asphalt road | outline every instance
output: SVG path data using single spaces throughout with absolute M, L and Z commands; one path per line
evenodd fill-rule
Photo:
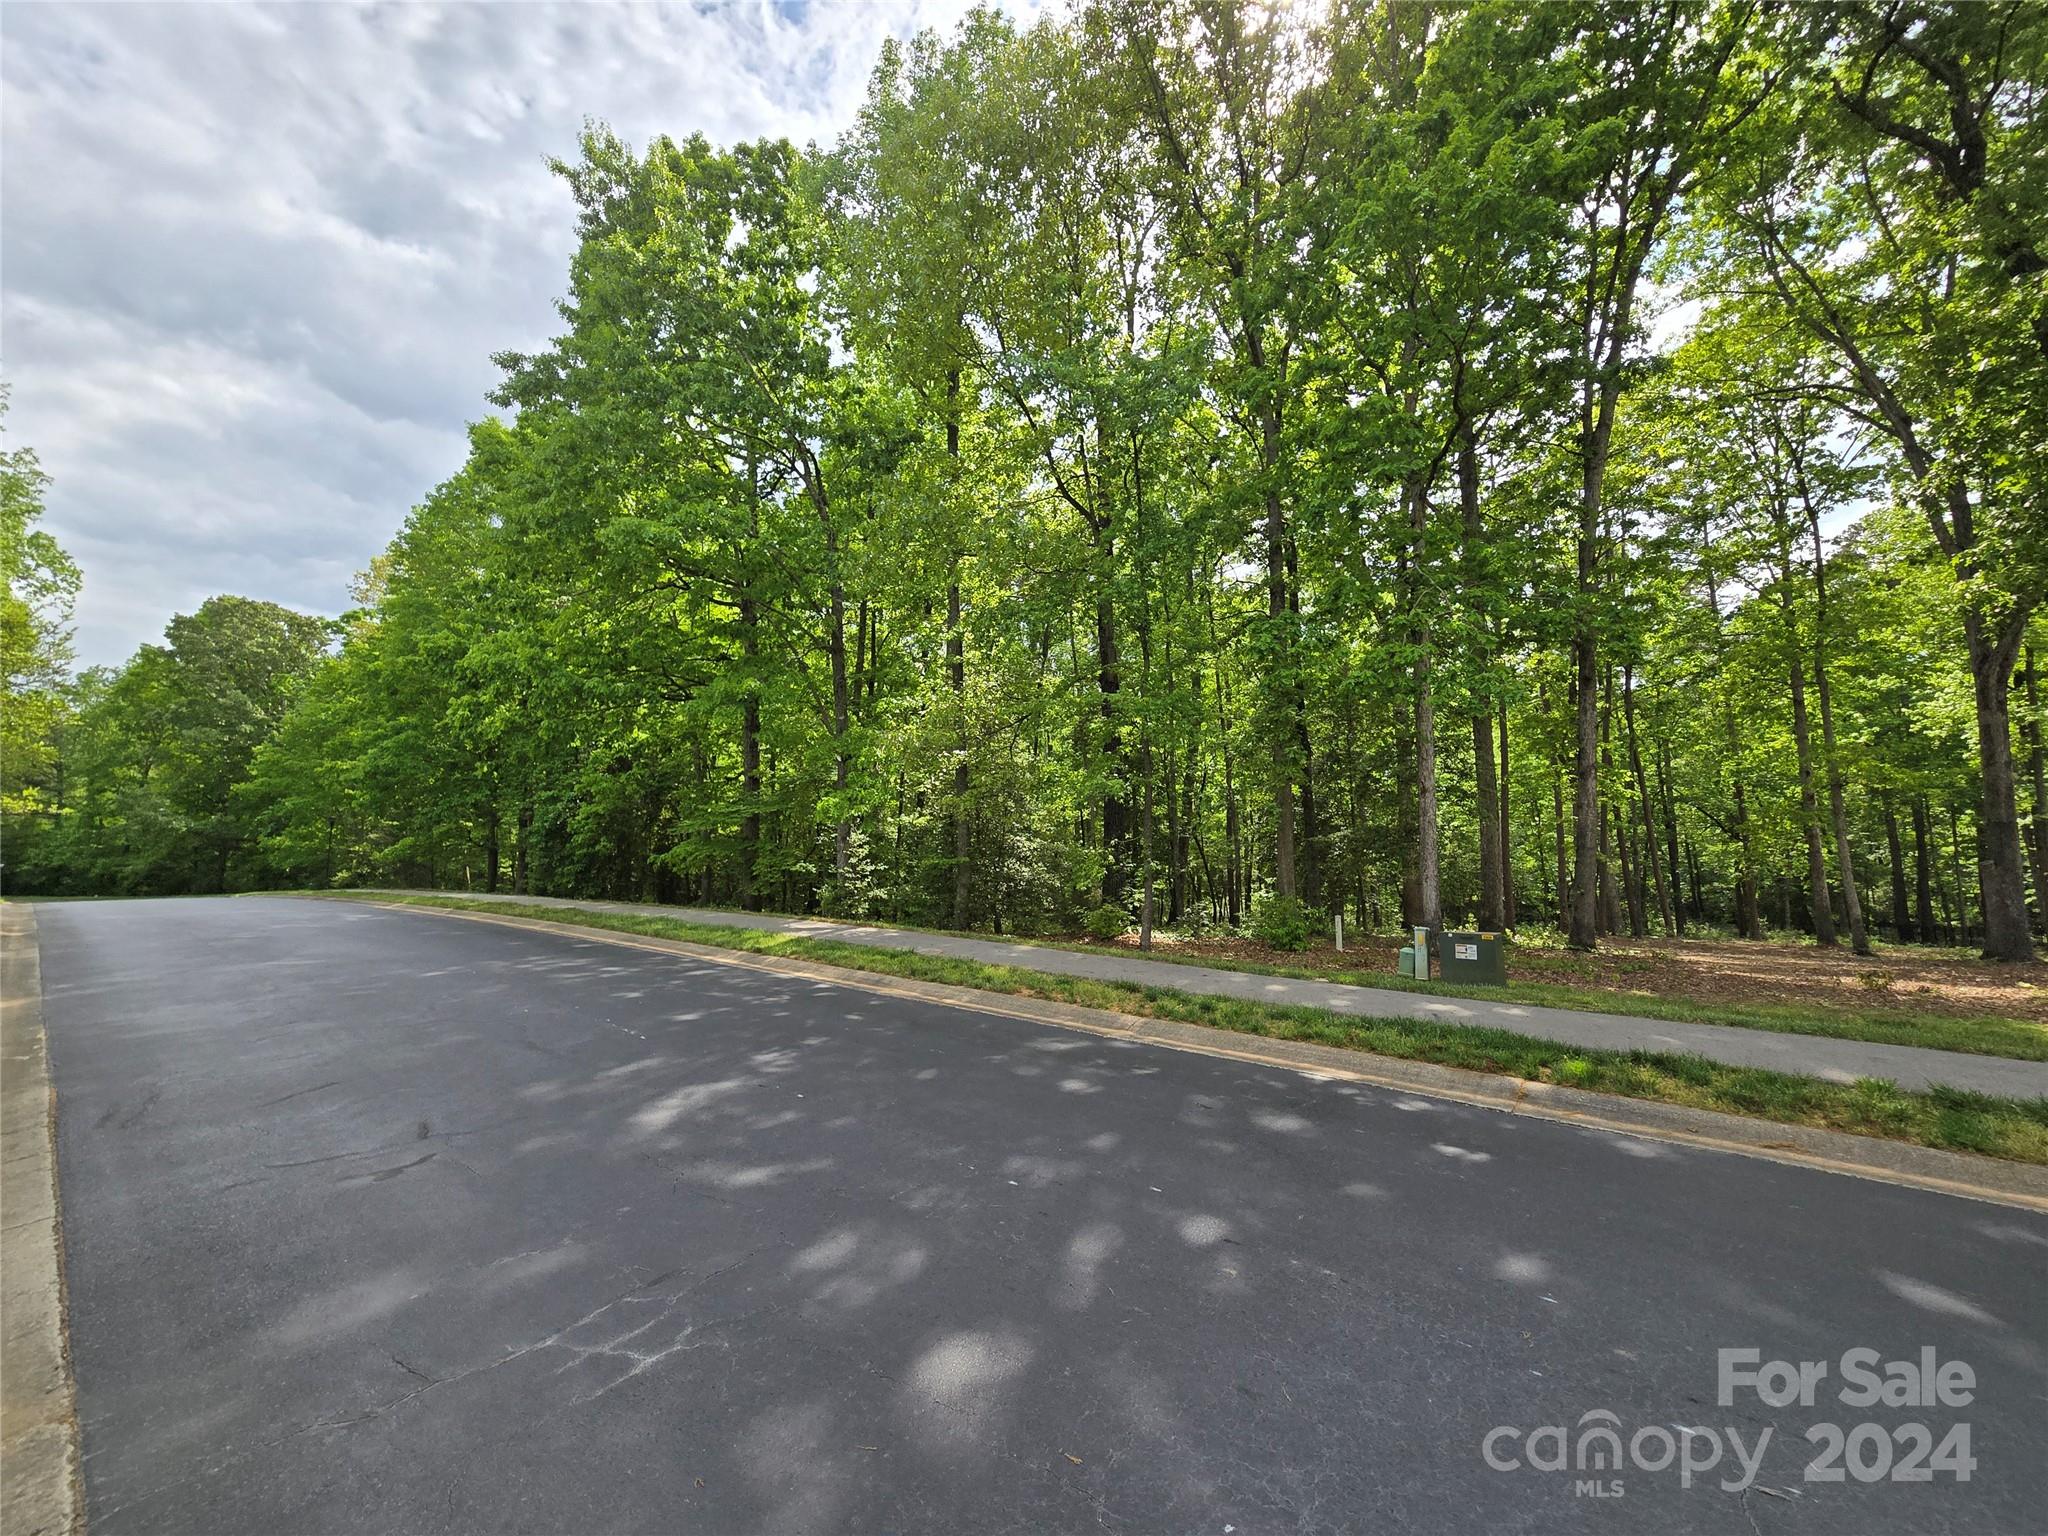
M 2048 1508 L 2048 1218 L 1987 1204 L 1523 1118 L 715 964 L 442 916 L 273 898 L 46 905 L 39 910 L 89 1516 L 94 1536 L 154 1532 L 1326 1531 L 2037 1531 Z M 1606 1411 L 1652 1464 L 1666 1443 L 1769 1439 L 1754 1486 L 1726 1492 L 1736 1452 L 1682 1487 L 1679 1467 L 1544 1471 L 1555 1443 L 1527 1432 Z M 1923 1346 L 1972 1369 L 1967 1405 L 1853 1408 L 1837 1401 L 1845 1350 L 1918 1361 Z M 1970 1479 L 1807 1481 L 1811 1426 L 1871 1423 L 1845 1452 L 1865 1471 L 1967 1422 Z M 1827 1362 L 1814 1407 L 1717 1402 L 1717 1350 L 1748 1348 L 1768 1359 Z M 1576 1486 L 1621 1477 L 1620 1498 Z

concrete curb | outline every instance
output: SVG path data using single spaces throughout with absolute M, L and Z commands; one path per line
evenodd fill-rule
M 611 901 L 445 891 L 368 889 L 356 893 L 373 898 L 512 902 L 543 917 L 552 910 L 571 908 L 832 941 L 869 948 L 912 952 L 1102 982 L 1127 984 L 1254 1003 L 1302 1006 L 1354 1018 L 1403 1020 L 1486 1028 L 1582 1049 L 1692 1055 L 1730 1066 L 1756 1068 L 1847 1085 L 1863 1078 L 1888 1080 L 1911 1092 L 1944 1087 L 2001 1097 L 2048 1098 L 2048 1063 L 1920 1046 L 1689 1021 L 1410 990 L 1360 979 L 1338 980 L 1288 976 L 993 936 L 928 931 L 818 917 Z
M 882 975 L 801 959 L 761 955 L 581 925 L 564 919 L 527 918 L 335 896 L 361 905 L 558 934 L 566 931 L 610 944 L 703 960 L 1091 1033 L 1446 1099 L 1480 1107 L 1778 1162 L 2048 1213 L 2048 1168 L 1868 1137 L 1647 1101 L 1308 1043 L 1278 1040 L 1190 1023 L 1141 1017 L 1064 1003 Z
M 55 1161 L 55 1095 L 50 1081 L 40 1007 L 39 951 L 33 907 L 0 904 L 0 1278 L 0 1505 L 0 1527 L 13 1536 L 68 1536 L 83 1529 L 83 1505 L 74 1386 L 68 1348 L 61 1223 Z

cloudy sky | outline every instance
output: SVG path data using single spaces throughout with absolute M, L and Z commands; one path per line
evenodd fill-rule
M 500 3 L 460 6 L 0 4 L 0 375 L 12 388 L 6 446 L 33 446 L 53 480 L 46 521 L 86 572 L 77 625 L 80 663 L 116 663 L 210 594 L 235 591 L 329 614 L 346 606 L 348 582 L 390 538 L 410 506 L 461 463 L 464 424 L 488 411 L 492 351 L 535 347 L 549 335 L 573 240 L 570 201 L 543 161 L 572 150 L 583 119 L 602 118 L 637 145 L 655 134 L 828 139 L 852 118 L 882 38 L 957 17 L 954 0 L 820 0 L 660 8 Z

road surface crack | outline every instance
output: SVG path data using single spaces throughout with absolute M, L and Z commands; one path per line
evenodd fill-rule
M 419 1370 L 393 1353 L 390 1357 L 394 1364 L 428 1385 L 438 1384 L 439 1379 Z
M 276 1105 L 338 1085 L 344 1080 L 333 1080 L 295 1091 L 258 1104 L 254 1108 L 259 1109 Z

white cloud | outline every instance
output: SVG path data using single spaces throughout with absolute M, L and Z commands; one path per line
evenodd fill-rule
M 719 142 L 765 135 L 826 141 L 852 120 L 883 37 L 951 23 L 963 8 L 952 0 L 681 7 L 596 6 L 9 6 L 0 12 L 0 372 L 14 386 L 9 441 L 34 446 L 53 479 L 48 524 L 86 568 L 78 638 L 82 661 L 115 662 L 215 591 L 236 591 L 330 613 L 346 603 L 346 580 L 389 539 L 411 504 L 461 463 L 464 424 L 488 411 L 492 351 L 537 347 L 549 334 L 573 242 L 573 207 L 544 160 L 572 153 L 583 120 L 601 118 L 632 142 L 700 132 Z

